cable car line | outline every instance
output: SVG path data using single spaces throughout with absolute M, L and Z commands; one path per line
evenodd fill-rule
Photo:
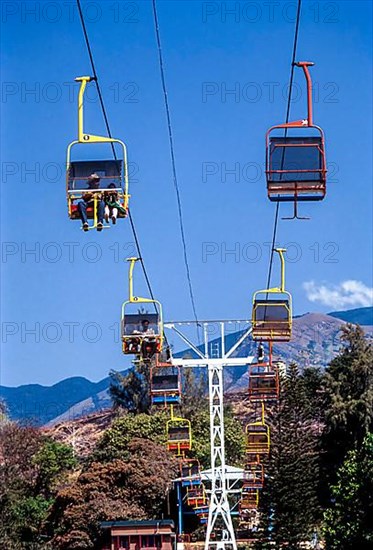
M 147 273 L 145 267 L 143 259 L 141 252 L 139 240 L 137 234 L 132 216 L 131 212 L 129 210 L 129 219 L 131 227 L 131 228 L 135 242 L 136 250 L 137 250 L 139 259 L 143 269 L 144 275 L 148 288 L 152 300 L 155 300 L 153 292 L 151 287 L 149 278 Z
M 277 202 L 273 227 L 272 243 L 266 289 L 256 291 L 253 298 L 252 339 L 259 343 L 256 362 L 249 366 L 248 398 L 255 417 L 246 426 L 246 456 L 239 506 L 240 524 L 251 530 L 257 520 L 254 513 L 258 511 L 260 493 L 265 484 L 265 463 L 271 451 L 271 407 L 280 398 L 279 362 L 272 359 L 273 342 L 289 342 L 292 334 L 292 298 L 285 286 L 285 249 L 276 247 L 280 201 L 286 200 L 295 202 L 293 218 L 297 218 L 297 200 L 321 200 L 325 195 L 326 169 L 323 131 L 312 122 L 312 83 L 308 68 L 312 62 L 295 62 L 300 24 L 301 0 L 298 0 L 285 123 L 271 127 L 266 134 L 266 173 L 269 199 Z M 173 360 L 164 331 L 162 305 L 154 297 L 142 257 L 139 240 L 131 212 L 127 209 L 138 255 L 129 259 L 129 299 L 122 304 L 121 333 L 123 354 L 134 355 L 150 369 L 150 396 L 152 405 L 170 408 L 170 417 L 166 424 L 167 449 L 180 461 L 181 485 L 187 490 L 184 499 L 203 524 L 207 523 L 206 549 L 217 517 L 224 518 L 226 501 L 229 520 L 230 514 L 225 478 L 221 477 L 221 484 L 215 489 L 215 478 L 208 498 L 202 479 L 199 461 L 188 456 L 192 449 L 192 427 L 190 419 L 175 415 L 174 406 L 180 410 L 182 392 L 181 367 L 190 365 Z M 152 1 L 160 74 L 166 114 L 173 180 L 176 195 L 181 239 L 194 321 L 172 321 L 174 331 L 181 335 L 174 325 L 196 325 L 198 340 L 200 327 L 205 326 L 205 358 L 192 343 L 191 347 L 203 359 L 213 374 L 209 382 L 211 447 L 211 471 L 216 475 L 215 449 L 220 449 L 221 471 L 225 472 L 224 443 L 224 435 L 223 382 L 213 382 L 218 370 L 214 368 L 214 361 L 224 362 L 246 337 L 248 330 L 225 355 L 224 326 L 221 333 L 222 359 L 209 358 L 207 324 L 212 322 L 198 320 L 188 257 L 181 198 L 176 167 L 176 158 L 156 4 L 156 0 Z M 307 82 L 308 119 L 289 123 L 295 65 L 303 68 Z M 294 147 L 304 146 L 313 147 L 319 154 L 319 163 L 296 170 L 291 169 L 285 165 L 285 148 L 290 143 Z M 79 77 L 84 83 L 95 80 L 101 106 L 108 134 L 111 139 L 110 127 L 96 71 L 80 1 L 76 0 L 94 77 Z M 139 297 L 133 290 L 133 271 L 137 260 L 141 263 L 151 299 Z M 304 126 L 317 129 L 320 134 L 312 143 L 300 140 L 308 138 L 289 137 L 287 142 L 288 128 L 300 128 Z M 279 254 L 281 265 L 280 285 L 270 289 L 274 252 Z M 133 306 L 154 304 L 156 314 L 150 314 L 142 308 L 135 314 L 130 311 Z M 225 522 L 232 531 L 232 542 L 227 545 L 223 536 L 222 547 L 236 546 L 233 524 Z M 268 152 L 272 153 L 271 147 L 277 147 L 275 167 L 268 160 Z M 269 137 L 270 131 L 284 129 L 284 136 Z M 97 142 L 110 139 L 85 134 L 84 138 L 95 138 Z M 113 156 L 117 160 L 113 141 L 123 143 L 119 140 L 111 140 Z M 302 180 L 297 173 L 312 173 Z M 262 342 L 268 345 L 267 359 Z M 290 179 L 283 178 L 284 173 L 291 175 Z M 215 397 L 220 400 L 219 405 L 214 402 Z M 126 151 L 123 162 L 127 163 Z M 213 321 L 221 324 L 228 321 Z M 216 424 L 216 417 L 220 422 L 220 426 Z M 169 349 L 164 349 L 164 341 Z M 216 498 L 220 499 L 216 508 Z M 81 120 L 83 111 L 81 104 Z
M 189 288 L 189 291 L 193 312 L 197 326 L 198 340 L 200 340 L 198 319 L 195 302 L 188 257 L 184 226 L 180 192 L 178 182 L 174 144 L 170 112 L 165 75 L 164 64 L 161 45 L 159 26 L 156 5 L 156 0 L 152 0 L 153 11 L 158 53 L 161 80 L 165 106 L 167 121 L 170 151 L 174 186 L 177 200 L 179 221 L 180 231 L 183 249 L 184 260 Z
M 293 49 L 292 56 L 290 77 L 289 84 L 288 99 L 286 115 L 286 123 L 288 123 L 290 115 L 291 99 L 294 76 L 295 63 L 297 48 L 299 32 L 300 17 L 302 0 L 298 0 L 298 1 L 295 30 L 293 45 Z M 272 241 L 270 261 L 269 265 L 267 281 L 267 288 L 269 288 L 271 279 L 273 261 L 275 249 L 275 244 L 277 232 L 278 224 L 279 210 L 280 202 L 277 202 L 274 221 Z M 284 160 L 284 156 L 285 150 L 283 150 L 281 165 L 281 171 L 283 168 Z M 285 127 L 284 137 L 286 137 L 288 129 Z
M 91 48 L 82 10 L 80 0 L 76 0 L 81 23 L 87 49 L 93 74 L 93 78 L 96 84 L 100 103 L 108 135 L 111 139 L 112 136 L 105 106 L 100 86 L 94 61 L 92 49 Z M 143 271 L 145 279 L 149 292 L 153 301 L 155 300 L 148 275 L 145 266 L 141 252 L 140 245 L 133 218 L 130 210 L 128 210 L 128 214 L 137 252 Z M 114 144 L 112 142 L 111 145 L 114 159 L 117 160 Z M 154 303 L 155 310 L 157 311 L 156 304 Z

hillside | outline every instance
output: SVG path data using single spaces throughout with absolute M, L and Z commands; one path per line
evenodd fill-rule
M 39 425 L 54 424 L 106 409 L 110 407 L 111 403 L 108 392 L 109 378 L 107 377 L 96 383 L 90 381 L 82 377 L 72 377 L 64 380 L 50 387 L 34 384 L 21 386 L 16 388 L 0 387 L 0 397 L 6 401 L 11 418 L 24 421 L 31 421 Z M 373 326 L 364 323 L 371 318 L 373 308 L 362 308 L 339 313 L 345 320 L 337 316 L 337 312 L 328 315 L 316 313 L 310 313 L 294 318 L 292 341 L 286 344 L 274 344 L 274 353 L 275 359 L 283 360 L 287 364 L 292 361 L 296 361 L 300 367 L 315 366 L 325 367 L 336 354 L 340 347 L 339 333 L 341 325 L 354 319 L 363 325 L 368 338 L 373 338 Z M 232 392 L 240 391 L 247 387 L 247 369 L 244 367 L 228 369 L 225 373 L 225 389 Z M 234 355 L 238 356 L 255 355 L 256 345 L 252 340 L 248 340 L 237 349 Z M 242 333 L 238 332 L 226 336 L 226 346 L 231 346 L 238 340 Z M 219 339 L 210 341 L 211 346 L 219 345 Z M 175 355 L 182 356 L 191 351 L 185 350 Z
M 345 321 L 350 323 L 359 324 L 363 326 L 373 326 L 373 307 L 364 307 L 366 308 L 361 308 L 344 311 L 332 312 L 327 315 L 329 315 Z
M 74 420 L 68 420 L 61 422 L 57 422 L 53 427 L 49 427 L 44 428 L 44 432 L 51 436 L 57 441 L 71 445 L 73 447 L 75 454 L 81 458 L 85 458 L 91 453 L 97 442 L 106 429 L 108 429 L 115 417 L 115 413 L 111 409 L 89 414 Z

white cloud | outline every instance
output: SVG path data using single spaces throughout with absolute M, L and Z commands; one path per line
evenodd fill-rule
M 337 285 L 327 284 L 317 284 L 314 280 L 302 283 L 306 292 L 307 298 L 312 302 L 318 302 L 329 307 L 336 309 L 347 309 L 351 307 L 367 307 L 373 305 L 373 288 L 369 288 L 362 282 L 354 280 L 347 280 Z

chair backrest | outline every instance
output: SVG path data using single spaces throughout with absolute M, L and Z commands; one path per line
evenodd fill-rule
M 155 335 L 159 335 L 159 315 L 156 313 L 140 313 L 132 314 L 125 312 L 124 317 L 122 323 L 122 335 L 127 336 L 131 335 L 136 331 L 140 333 L 140 337 L 143 330 L 143 321 L 149 321 L 148 329 L 153 330 Z
M 88 190 L 88 185 L 87 180 L 91 174 L 96 173 L 100 178 L 98 189 L 108 189 L 110 184 L 114 183 L 116 189 L 123 189 L 123 160 L 102 160 L 94 161 L 90 160 L 88 161 L 71 161 L 68 168 L 67 178 L 68 182 L 68 190 Z
M 168 440 L 169 442 L 180 441 L 189 441 L 190 437 L 190 431 L 188 426 L 169 426 L 168 429 Z
M 325 178 L 325 162 L 323 145 L 323 141 L 320 136 L 280 137 L 274 136 L 269 138 L 268 166 L 267 181 L 279 183 L 283 182 L 284 186 L 290 181 L 296 181 L 298 182 L 307 181 L 323 182 Z
M 179 390 L 179 377 L 178 373 L 170 374 L 172 373 L 161 373 L 158 371 L 166 369 L 154 369 L 151 374 L 151 392 L 173 391 L 178 392 Z
M 267 300 L 263 299 L 257 299 L 254 301 L 253 312 L 253 321 L 260 322 L 269 322 L 273 321 L 280 322 L 285 322 L 289 321 L 290 313 L 290 300 L 283 298 L 279 299 L 271 299 Z

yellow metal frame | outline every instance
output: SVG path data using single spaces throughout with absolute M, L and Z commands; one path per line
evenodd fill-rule
M 173 451 L 173 449 L 170 449 L 170 445 L 177 446 L 177 452 L 176 456 L 184 456 L 184 450 L 180 449 L 180 445 L 183 443 L 188 442 L 188 451 L 192 450 L 192 435 L 191 424 L 190 420 L 180 417 L 174 415 L 174 409 L 172 403 L 170 407 L 171 414 L 171 418 L 167 421 L 166 426 L 167 442 L 167 446 L 168 450 Z M 169 427 L 170 429 L 172 423 L 177 424 L 173 427 L 181 426 L 179 427 L 184 427 L 188 428 L 188 432 L 189 436 L 188 439 L 175 441 L 170 441 L 168 436 L 169 432 Z
M 261 406 L 261 417 L 260 421 L 255 422 L 247 424 L 246 429 L 247 442 L 246 445 L 246 453 L 254 455 L 269 454 L 270 450 L 271 443 L 270 434 L 270 430 L 269 426 L 265 422 L 265 408 L 263 400 Z M 252 446 L 252 448 L 249 448 L 248 437 L 249 439 L 250 433 L 257 436 L 258 432 L 253 431 L 249 432 L 253 427 L 257 427 L 259 426 L 265 428 L 265 433 L 267 437 L 267 444 L 265 444 L 265 451 L 264 448 L 264 444 L 260 443 L 259 446 Z
M 253 303 L 255 300 L 255 296 L 260 293 L 278 293 L 287 294 L 289 297 L 291 302 L 291 297 L 290 293 L 285 290 L 285 263 L 284 252 L 286 252 L 286 248 L 275 248 L 277 249 L 273 249 L 279 254 L 281 265 L 281 275 L 280 286 L 256 291 L 254 294 Z
M 290 293 L 285 290 L 285 261 L 284 254 L 287 250 L 284 248 L 276 248 L 275 251 L 279 254 L 281 265 L 281 275 L 280 286 L 256 291 L 253 296 L 252 303 L 253 305 L 251 322 L 254 330 L 257 323 L 254 318 L 255 304 L 256 299 L 259 294 L 285 294 L 288 298 L 288 304 L 289 304 L 286 308 L 289 314 L 289 321 L 287 324 L 291 334 L 292 328 L 292 297 Z M 284 307 L 286 304 L 278 304 L 278 306 Z M 276 307 L 276 304 L 271 304 L 271 307 Z M 274 340 L 276 336 L 274 333 Z M 261 320 L 260 323 L 264 323 Z
M 119 139 L 84 133 L 84 93 L 88 82 L 95 80 L 89 76 L 75 77 L 75 81 L 80 82 L 80 87 L 78 95 L 78 139 L 71 142 L 67 147 L 66 162 L 66 191 L 68 206 L 68 210 L 69 218 L 71 215 L 71 207 L 74 200 L 80 198 L 80 195 L 69 194 L 68 184 L 68 180 L 71 158 L 71 151 L 73 146 L 78 144 L 107 143 L 116 143 L 121 146 L 123 153 L 123 175 L 122 184 L 124 188 L 124 193 L 119 194 L 120 198 L 123 202 L 123 207 L 127 212 L 130 194 L 128 192 L 129 184 L 127 155 L 127 151 L 125 143 Z M 93 225 L 88 228 L 94 230 L 97 226 L 97 198 L 94 197 L 94 214 Z
M 162 307 L 161 303 L 157 300 L 135 296 L 133 292 L 133 274 L 135 263 L 141 259 L 136 257 L 127 258 L 127 260 L 130 264 L 128 277 L 129 291 L 129 299 L 122 304 L 121 317 L 121 326 L 122 328 L 125 316 L 125 309 L 127 305 L 132 304 L 151 303 L 155 304 L 158 310 L 159 319 L 158 321 L 159 333 L 160 345 L 160 349 L 163 349 L 164 334 L 163 325 L 163 314 Z M 128 335 L 122 335 L 122 343 L 126 340 L 130 339 L 134 336 Z

